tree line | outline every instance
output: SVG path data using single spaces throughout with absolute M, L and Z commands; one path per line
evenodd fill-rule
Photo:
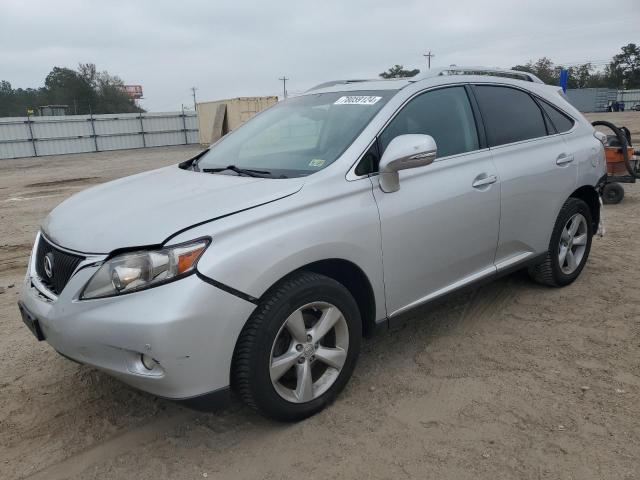
M 602 87 L 614 89 L 635 89 L 640 88 L 640 47 L 633 43 L 621 47 L 621 52 L 615 55 L 602 70 L 598 70 L 592 63 L 588 62 L 583 64 L 564 67 L 555 64 L 548 57 L 542 57 L 535 62 L 531 61 L 523 65 L 516 65 L 511 69 L 532 73 L 537 76 L 544 82 L 551 85 L 559 85 L 560 71 L 564 68 L 568 71 L 568 77 L 567 88 L 579 88 Z M 396 65 L 378 75 L 382 78 L 392 78 L 411 77 L 416 75 L 421 71 L 417 69 L 407 70 L 401 65 Z
M 37 107 L 47 105 L 68 105 L 68 114 L 82 114 L 131 113 L 143 111 L 123 89 L 124 83 L 119 77 L 110 74 L 106 71 L 97 71 L 95 64 L 89 63 L 80 63 L 77 70 L 61 67 L 54 67 L 45 79 L 43 88 L 15 88 L 6 80 L 0 80 L 0 117 L 9 116 L 26 116 L 29 111 L 37 112 Z
M 621 53 L 614 55 L 610 62 L 601 70 L 597 70 L 591 62 L 575 66 L 564 67 L 568 72 L 568 79 L 567 88 L 581 88 L 602 87 L 614 89 L 635 89 L 640 88 L 640 47 L 633 43 L 621 47 Z M 532 73 L 539 77 L 545 83 L 558 85 L 562 65 L 556 65 L 546 56 L 534 62 L 529 62 L 524 65 L 517 65 L 512 69 Z

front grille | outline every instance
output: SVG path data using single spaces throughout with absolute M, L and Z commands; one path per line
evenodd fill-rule
M 41 282 L 52 292 L 57 295 L 60 294 L 68 282 L 78 265 L 85 257 L 68 253 L 57 248 L 52 244 L 42 235 L 40 235 L 35 258 L 35 265 L 36 271 Z M 45 260 L 48 255 L 51 267 L 49 273 L 45 267 Z

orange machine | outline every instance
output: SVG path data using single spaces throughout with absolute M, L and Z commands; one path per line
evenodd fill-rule
M 621 184 L 624 183 L 635 183 L 637 178 L 640 178 L 640 172 L 638 159 L 639 151 L 634 151 L 632 145 L 630 131 L 625 127 L 618 127 L 608 121 L 599 121 L 591 122 L 594 127 L 600 126 L 607 128 L 613 132 L 613 135 L 604 135 L 598 136 L 604 144 L 607 173 L 604 184 L 601 190 L 602 202 L 612 204 L 619 203 L 624 197 L 624 189 Z
M 607 173 L 610 175 L 624 175 L 628 174 L 628 171 L 623 152 L 621 147 L 617 146 L 605 146 L 605 156 L 607 167 Z M 634 151 L 633 147 L 627 147 L 628 158 L 633 162 Z

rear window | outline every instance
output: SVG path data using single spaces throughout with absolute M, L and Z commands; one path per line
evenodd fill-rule
M 553 106 L 546 102 L 547 101 L 540 100 L 540 104 L 551 122 L 553 127 L 557 133 L 561 133 L 565 132 L 569 130 L 573 127 L 574 123 L 573 119 L 572 119 Z
M 474 89 L 486 129 L 489 146 L 496 146 L 546 136 L 547 130 L 541 109 L 529 94 L 517 89 L 499 86 L 477 85 Z

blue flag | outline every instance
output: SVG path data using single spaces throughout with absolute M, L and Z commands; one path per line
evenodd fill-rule
M 564 92 L 566 93 L 567 86 L 568 80 L 568 70 L 562 68 L 560 72 L 560 82 L 559 84 Z

